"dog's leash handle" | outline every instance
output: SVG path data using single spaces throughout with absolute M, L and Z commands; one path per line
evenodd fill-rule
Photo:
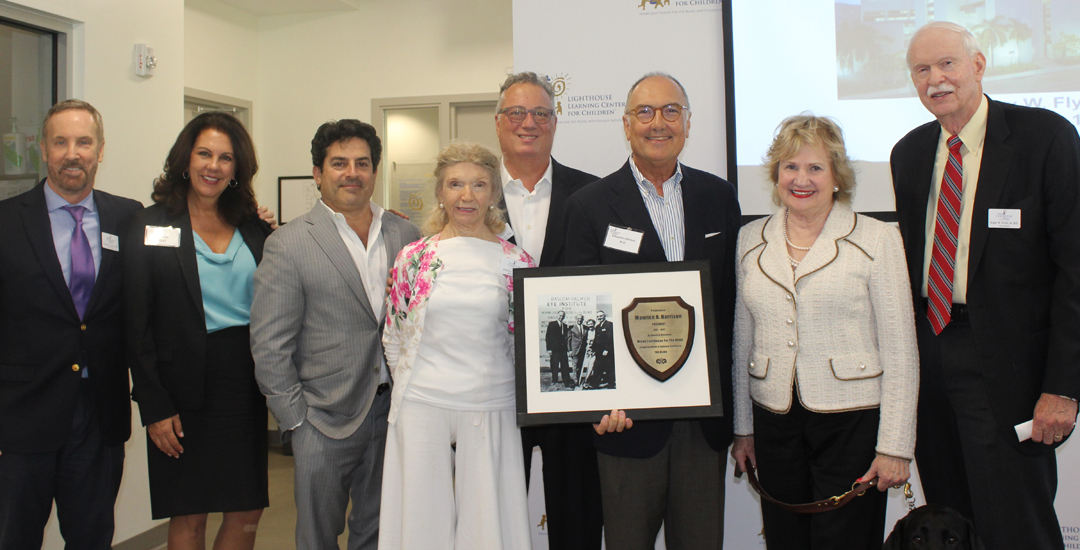
M 912 487 L 910 482 L 906 482 L 903 487 L 904 491 L 904 495 L 908 505 L 909 512 L 913 511 L 916 506 L 915 501 L 915 497 L 913 492 Z

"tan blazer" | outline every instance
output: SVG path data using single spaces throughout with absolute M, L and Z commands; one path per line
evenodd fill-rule
M 881 407 L 877 452 L 894 457 L 913 458 L 918 386 L 918 356 L 907 268 L 899 231 L 886 223 L 853 212 L 846 205 L 835 203 L 822 232 L 794 273 L 786 249 L 783 222 L 785 210 L 746 225 L 739 233 L 737 253 L 737 293 L 734 362 L 735 434 L 753 434 L 752 402 L 772 412 L 785 413 L 790 410 L 793 388 L 804 408 L 817 412 L 838 412 Z

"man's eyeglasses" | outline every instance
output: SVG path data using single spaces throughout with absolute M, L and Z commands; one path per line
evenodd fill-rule
M 636 117 L 639 122 L 644 124 L 652 121 L 658 109 L 660 111 L 664 119 L 670 122 L 674 122 L 680 119 L 684 110 L 689 111 L 689 107 L 677 104 L 670 104 L 660 107 L 656 107 L 645 105 L 637 106 L 631 111 Z
M 513 106 L 502 109 L 498 114 L 505 114 L 510 121 L 516 124 L 521 123 L 526 119 L 527 115 L 531 114 L 535 123 L 540 124 L 545 124 L 549 122 L 554 115 L 553 110 L 540 107 L 532 109 L 526 109 L 521 106 Z

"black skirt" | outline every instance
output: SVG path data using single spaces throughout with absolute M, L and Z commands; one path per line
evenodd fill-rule
M 200 410 L 179 410 L 184 437 L 178 440 L 185 451 L 176 459 L 167 456 L 147 437 L 150 490 L 153 519 L 218 512 L 246 511 L 266 508 L 268 504 L 267 471 L 267 411 L 264 396 L 260 393 L 254 377 L 254 362 L 250 351 L 249 327 L 232 327 L 211 333 L 207 336 L 207 347 L 204 400 Z

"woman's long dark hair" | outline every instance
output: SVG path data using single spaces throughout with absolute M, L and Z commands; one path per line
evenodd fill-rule
M 154 181 L 154 190 L 151 197 L 155 203 L 163 203 L 170 215 L 176 216 L 186 211 L 190 184 L 187 174 L 191 156 L 196 140 L 205 130 L 212 129 L 225 133 L 231 141 L 234 159 L 234 180 L 238 185 L 226 187 L 217 200 L 218 215 L 228 224 L 238 226 L 256 213 L 257 207 L 252 182 L 258 167 L 254 145 L 250 136 L 240 121 L 230 114 L 219 112 L 207 112 L 197 116 L 182 130 L 170 151 L 164 165 L 164 172 Z

